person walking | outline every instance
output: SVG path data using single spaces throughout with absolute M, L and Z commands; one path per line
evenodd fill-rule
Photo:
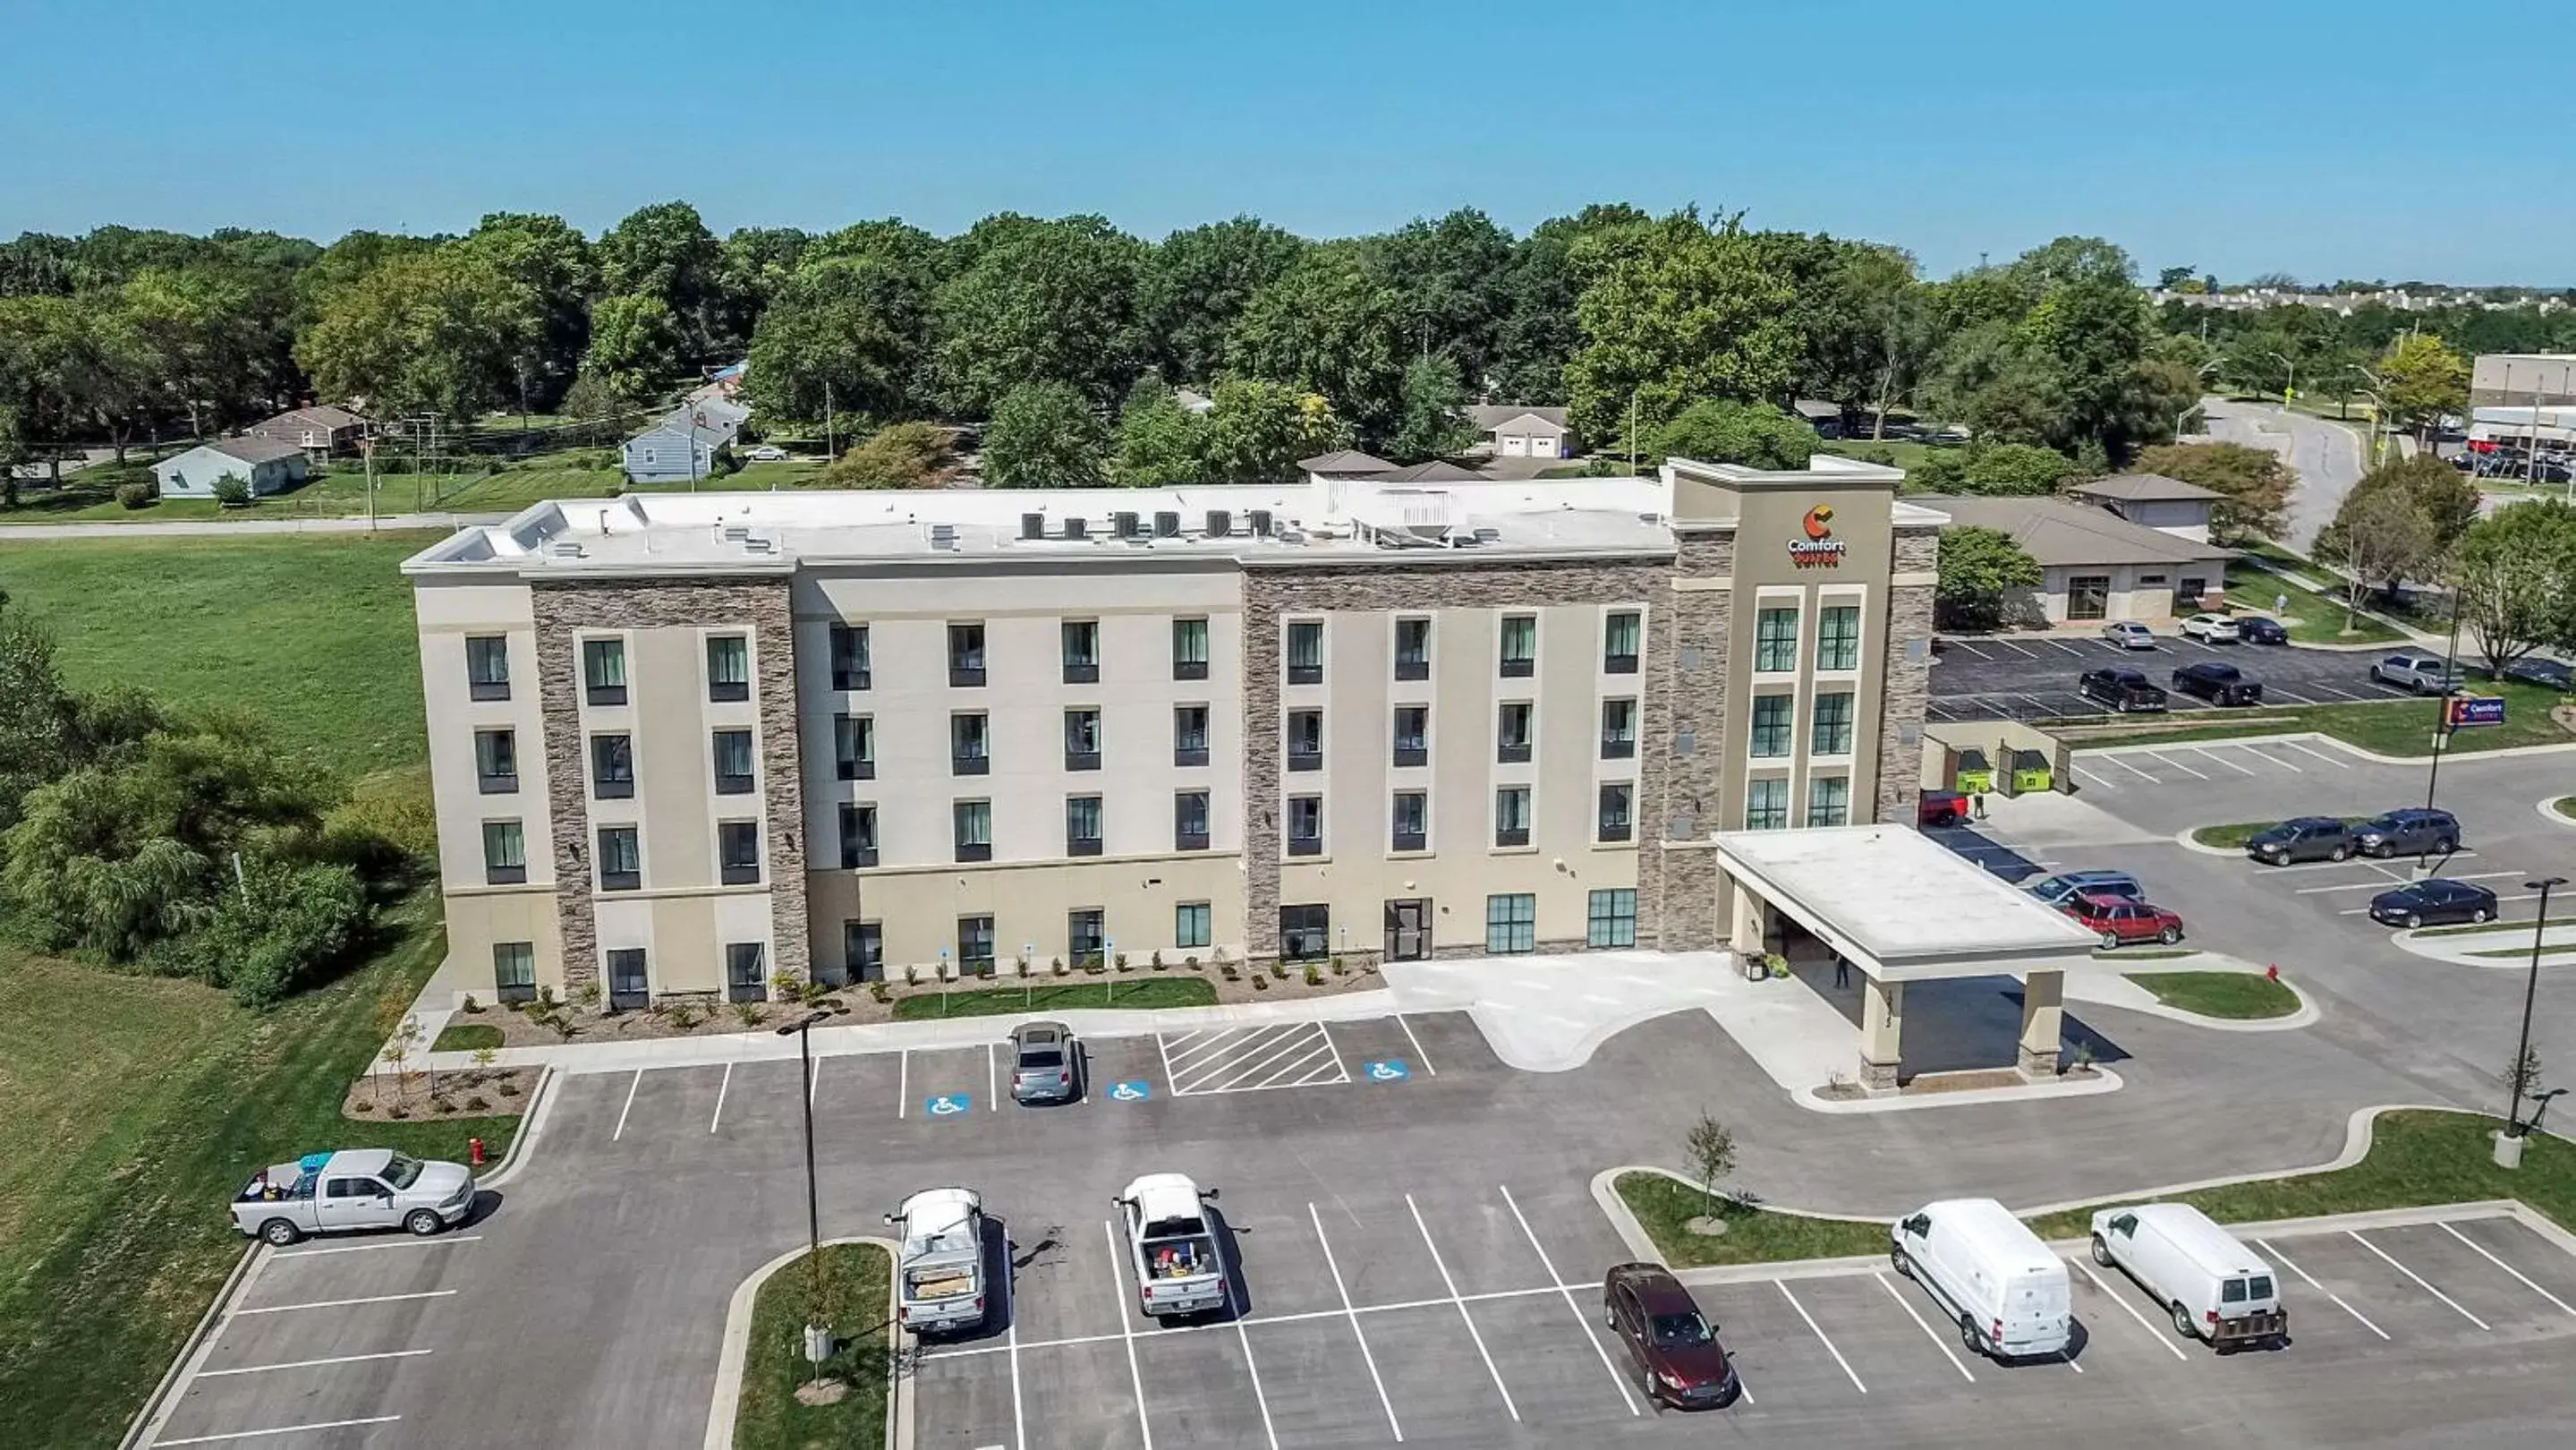
M 1834 986 L 1838 989 L 1847 988 L 1849 984 L 1849 962 L 1838 950 L 1834 955 L 1834 965 L 1835 973 Z
M 1984 796 L 1982 792 L 1971 794 L 1971 812 L 1973 820 L 1982 821 L 1987 820 L 1987 814 L 1984 802 Z

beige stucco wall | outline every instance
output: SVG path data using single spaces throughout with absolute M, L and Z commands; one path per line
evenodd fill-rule
M 854 872 L 818 869 L 806 878 L 817 962 L 844 965 L 844 923 L 875 920 L 884 928 L 883 959 L 889 976 L 900 978 L 906 965 L 918 966 L 926 976 L 943 958 L 955 962 L 957 921 L 965 916 L 993 916 L 996 957 L 1006 965 L 1026 946 L 1033 946 L 1041 963 L 1067 951 L 1068 914 L 1079 908 L 1104 911 L 1106 935 L 1140 964 L 1158 948 L 1175 962 L 1182 951 L 1174 942 L 1175 908 L 1184 902 L 1207 902 L 1211 908 L 1211 948 L 1189 948 L 1206 959 L 1217 946 L 1239 959 L 1243 950 L 1242 877 L 1236 855 L 1193 853 L 1155 857 Z
M 518 585 L 461 585 L 440 583 L 415 591 L 433 801 L 436 812 L 442 887 L 454 891 L 485 887 L 482 825 L 487 820 L 519 819 L 526 844 L 527 886 L 548 886 L 555 880 L 549 843 L 548 779 L 532 614 L 528 589 Z M 488 634 L 507 638 L 512 690 L 507 701 L 477 701 L 470 698 L 465 639 Z M 475 732 L 498 727 L 514 731 L 520 786 L 514 794 L 486 795 L 479 790 L 475 754 Z

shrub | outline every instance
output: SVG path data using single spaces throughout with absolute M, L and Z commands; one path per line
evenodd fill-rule
M 248 481 L 236 475 L 226 474 L 216 480 L 212 487 L 212 495 L 221 508 L 234 508 L 247 506 L 251 502 L 252 494 Z
M 498 1085 L 497 1090 L 502 1097 L 515 1097 L 519 1095 L 521 1090 L 518 1084 L 512 1080 L 504 1080 Z
M 1157 972 L 1165 970 L 1167 965 L 1162 954 L 1158 949 L 1151 954 L 1149 960 L 1150 969 Z
M 371 1101 L 362 1099 L 354 1103 L 352 1107 L 355 1112 L 363 1114 L 373 1113 L 374 1105 Z
M 388 1108 L 388 1116 L 397 1119 L 407 1119 L 410 1115 L 408 1108 L 398 1103 Z
M 483 1010 L 481 1005 L 475 997 L 470 993 L 463 996 L 458 1010 L 462 1013 L 469 1015 L 479 1014 Z
M 756 1001 L 744 1001 L 731 1004 L 737 1019 L 746 1027 L 758 1026 L 765 1018 L 767 1013 L 764 1004 Z
M 1185 957 L 1185 967 L 1194 972 L 1200 972 L 1204 970 L 1201 959 L 1195 953 Z
M 1257 975 L 1252 978 L 1252 984 L 1256 990 L 1266 991 L 1269 985 L 1269 978 Z
M 440 1113 L 447 1113 L 453 1111 L 453 1103 L 443 1095 L 433 1094 L 429 1100 L 429 1107 L 434 1111 Z
M 479 1094 L 469 1095 L 465 1102 L 465 1107 L 471 1112 L 480 1113 L 487 1112 L 490 1107 L 489 1101 Z
M 1116 971 L 1123 973 L 1130 971 L 1130 961 L 1127 953 L 1121 952 L 1116 954 L 1114 961 Z
M 1230 982 L 1239 980 L 1240 974 L 1237 968 L 1232 963 L 1220 963 L 1220 969 L 1225 980 Z
M 1346 975 L 1347 965 L 1342 953 L 1333 953 L 1330 959 L 1330 969 L 1333 975 L 1338 976 Z
M 1271 974 L 1275 979 L 1284 980 L 1289 976 L 1288 966 L 1284 960 L 1271 963 Z
M 154 505 L 159 499 L 158 488 L 154 483 L 138 480 L 117 485 L 113 495 L 120 505 L 129 510 L 139 510 Z
M 318 977 L 345 952 L 368 916 L 367 898 L 355 872 L 340 865 L 292 865 L 262 856 L 242 857 L 242 889 L 221 893 L 201 926 L 173 943 L 166 956 L 189 975 L 227 989 L 242 1006 L 269 1007 Z
M 882 1004 L 892 1001 L 892 994 L 889 985 L 881 980 L 869 983 L 871 995 L 875 1002 Z
M 1320 986 L 1324 983 L 1325 978 L 1323 970 L 1314 964 L 1310 963 L 1306 967 L 1304 973 L 1306 984 L 1311 987 Z M 1335 966 L 1338 972 L 1339 962 L 1336 958 Z
M 1058 977 L 1066 975 L 1068 971 L 1067 965 L 1061 955 L 1051 959 L 1051 974 Z

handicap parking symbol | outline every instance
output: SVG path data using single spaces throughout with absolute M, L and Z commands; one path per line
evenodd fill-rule
M 1370 1081 L 1388 1082 L 1403 1081 L 1410 1077 L 1408 1064 L 1401 1058 L 1367 1062 L 1363 1070 Z
M 1142 1102 L 1151 1098 L 1151 1086 L 1147 1080 L 1121 1080 L 1112 1085 L 1108 1094 L 1111 1100 L 1121 1102 Z
M 972 1108 L 971 1093 L 961 1093 L 933 1095 L 925 1099 L 925 1115 L 934 1118 L 969 1114 Z

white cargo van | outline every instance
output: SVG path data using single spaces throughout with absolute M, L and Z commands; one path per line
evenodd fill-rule
M 2272 1268 L 2198 1209 L 2182 1204 L 2158 1203 L 2097 1211 L 2092 1220 L 2091 1254 L 2098 1264 L 2122 1269 L 2169 1313 L 2178 1332 L 2224 1349 L 2236 1344 L 2273 1342 L 2287 1337 L 2287 1315 Z
M 1967 1348 L 2002 1359 L 2054 1356 L 2064 1353 L 2070 1344 L 2071 1298 L 2067 1268 L 2030 1229 L 1993 1199 L 1934 1201 L 1896 1224 L 1892 1231 L 1892 1267 L 1921 1284 L 1956 1325 Z

